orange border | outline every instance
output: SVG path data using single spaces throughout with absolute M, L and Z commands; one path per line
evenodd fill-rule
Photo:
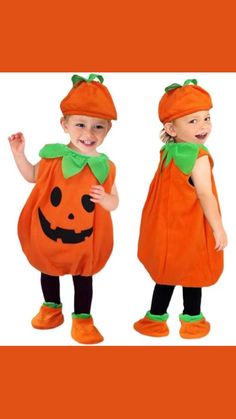
M 232 405 L 234 401 L 235 361 L 235 348 L 211 347 L 109 347 L 68 347 L 22 347 L 16 348 L 6 347 L 1 349 L 2 400 L 1 405 L 2 417 L 12 418 L 17 417 L 51 417 L 70 418 L 73 413 L 80 417 L 97 418 L 147 418 L 151 416 L 178 417 L 178 412 L 183 417 L 199 418 L 214 417 L 219 418 L 232 416 Z
M 33 7 L 29 0 L 12 1 L 2 5 L 0 18 L 1 50 L 0 71 L 66 71 L 70 72 L 139 71 L 185 71 L 236 71 L 236 61 L 234 36 L 235 20 L 235 4 L 233 0 L 224 0 L 224 4 L 211 4 L 203 0 L 194 3 L 184 0 L 163 2 L 163 4 L 154 0 L 147 0 L 143 3 L 121 0 L 113 8 L 110 2 L 103 0 L 81 4 L 74 0 L 68 3 L 59 3 L 55 1 L 41 0 L 37 7 Z

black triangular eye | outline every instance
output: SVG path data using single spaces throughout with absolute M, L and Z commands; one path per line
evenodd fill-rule
M 62 193 L 59 187 L 56 187 L 52 190 L 50 198 L 52 205 L 56 207 L 60 204 L 62 197 Z
M 90 212 L 94 211 L 95 205 L 96 204 L 91 201 L 91 197 L 88 195 L 83 195 L 81 199 L 82 204 L 84 209 L 88 212 Z

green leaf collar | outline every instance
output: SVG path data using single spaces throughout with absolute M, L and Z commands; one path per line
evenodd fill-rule
M 203 144 L 185 143 L 168 143 L 163 147 L 162 147 L 161 151 L 164 150 L 162 157 L 162 163 L 166 159 L 165 164 L 164 162 L 166 168 L 173 158 L 175 164 L 183 173 L 187 175 L 191 173 L 195 164 L 197 158 L 199 153 L 199 150 L 202 149 L 209 153 L 207 148 Z
M 87 164 L 94 175 L 100 184 L 104 183 L 108 176 L 109 172 L 109 167 L 108 158 L 105 154 L 101 154 L 98 156 L 89 156 L 81 154 L 71 149 L 67 146 L 63 144 L 50 144 L 46 145 L 40 150 L 39 155 L 42 158 L 50 159 L 57 158 L 62 158 L 62 169 L 63 175 L 66 179 L 71 177 L 82 171 Z

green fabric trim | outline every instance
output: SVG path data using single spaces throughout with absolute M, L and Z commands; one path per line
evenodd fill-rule
M 153 321 L 166 322 L 169 317 L 168 313 L 166 313 L 162 315 L 155 315 L 150 313 L 152 312 L 148 311 L 146 314 L 146 317 L 151 320 Z
M 50 308 L 62 308 L 62 304 L 59 304 L 51 302 L 45 302 L 44 301 L 43 306 Z
M 179 319 L 186 322 L 193 322 L 202 320 L 204 317 L 202 313 L 198 314 L 200 315 L 195 315 L 193 316 L 185 314 L 181 314 L 179 315 Z
M 103 76 L 93 73 L 91 73 L 87 79 L 81 76 L 75 75 L 73 75 L 71 79 L 73 84 L 73 87 L 76 83 L 84 81 L 85 82 L 89 83 L 93 81 L 96 77 L 98 79 L 101 84 L 102 84 L 104 80 Z
M 200 144 L 188 143 L 168 143 L 163 147 L 162 147 L 161 151 L 164 150 L 162 158 L 162 163 L 166 159 L 165 163 L 165 167 L 167 167 L 173 158 L 175 164 L 183 173 L 187 175 L 191 173 L 195 164 L 197 158 L 199 153 L 199 150 L 202 149 L 209 153 L 208 149 L 204 145 Z
M 179 84 L 175 83 L 174 83 L 170 85 L 165 88 L 165 92 L 167 93 L 172 90 L 174 90 L 178 88 L 180 88 L 184 86 L 186 86 L 192 83 L 192 84 L 196 85 L 198 84 L 196 79 L 188 79 L 184 82 L 183 86 Z
M 184 82 L 183 86 L 184 86 L 188 85 L 192 83 L 192 84 L 197 85 L 198 83 L 196 79 L 188 79 Z
M 50 159 L 57 158 L 62 158 L 62 169 L 63 175 L 66 179 L 71 177 L 82 171 L 87 164 L 98 181 L 101 185 L 107 179 L 109 172 L 109 168 L 108 157 L 103 153 L 98 156 L 89 156 L 81 154 L 71 149 L 67 146 L 63 144 L 50 144 L 46 145 L 40 150 L 39 155 L 42 158 Z
M 182 86 L 180 84 L 174 83 L 170 85 L 165 88 L 165 92 L 167 93 L 172 90 L 175 90 L 177 88 L 181 88 Z
M 80 314 L 72 313 L 72 318 L 74 318 L 87 319 L 92 317 L 91 314 L 82 313 Z

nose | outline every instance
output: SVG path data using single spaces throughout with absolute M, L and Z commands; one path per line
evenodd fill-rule
M 75 218 L 73 213 L 71 213 L 68 215 L 68 219 L 74 220 L 73 219 Z
M 83 129 L 82 136 L 83 139 L 87 139 L 88 140 L 94 138 L 94 133 L 92 128 L 88 127 L 87 127 Z
M 207 130 L 205 129 L 209 128 L 210 123 L 208 122 L 210 121 L 204 121 L 206 120 L 202 121 L 201 128 L 203 130 Z

